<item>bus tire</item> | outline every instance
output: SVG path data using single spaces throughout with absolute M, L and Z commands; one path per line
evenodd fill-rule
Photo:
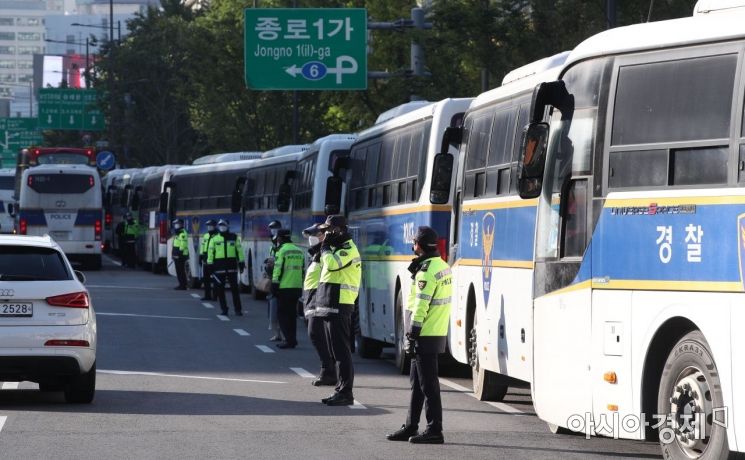
M 367 359 L 379 359 L 382 352 L 383 344 L 376 340 L 364 337 L 358 334 L 357 337 L 357 350 L 360 357 Z
M 722 419 L 727 416 L 726 412 L 715 412 L 714 409 L 724 407 L 720 378 L 708 344 L 702 333 L 695 329 L 682 337 L 671 350 L 663 368 L 658 391 L 657 414 L 670 414 L 673 419 L 663 423 L 658 431 L 659 442 L 664 458 L 672 460 L 698 458 L 707 460 L 736 458 L 737 454 L 729 451 L 725 425 L 727 421 Z M 696 414 L 705 426 L 704 439 L 695 439 L 693 429 L 677 422 L 682 414 Z M 715 417 L 721 423 L 713 423 Z M 694 420 L 688 425 L 694 425 Z
M 409 373 L 410 365 L 410 358 L 405 354 L 404 347 L 405 336 L 403 314 L 403 304 L 401 291 L 399 290 L 396 295 L 396 301 L 394 310 L 395 314 L 396 335 L 395 348 L 395 364 L 400 374 L 404 375 Z
M 500 376 L 496 373 L 485 369 L 480 365 L 478 352 L 479 348 L 477 333 L 478 313 L 475 313 L 473 321 L 473 326 L 471 330 L 469 340 L 470 344 L 469 351 L 469 363 L 472 369 L 473 391 L 475 397 L 481 401 L 502 401 L 508 390 L 508 386 L 500 381 Z

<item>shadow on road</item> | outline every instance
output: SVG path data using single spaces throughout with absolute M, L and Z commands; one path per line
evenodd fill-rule
M 106 390 L 97 390 L 95 401 L 89 405 L 66 404 L 61 393 L 44 393 L 34 390 L 0 391 L 0 409 L 36 412 L 43 412 L 105 414 L 170 415 L 190 415 L 219 416 L 223 415 L 312 416 L 329 416 L 333 417 L 346 416 L 371 416 L 390 413 L 383 409 L 368 407 L 364 410 L 353 410 L 348 407 L 327 407 L 320 402 L 292 401 L 233 395 L 217 394 L 148 391 Z
M 640 458 L 657 459 L 662 457 L 660 455 L 637 453 L 606 452 L 594 450 L 568 449 L 564 448 L 548 447 L 544 448 L 538 447 L 514 446 L 510 445 L 497 445 L 468 443 L 446 442 L 450 446 L 477 447 L 477 448 L 492 449 L 524 451 L 544 452 L 555 453 L 580 454 L 584 456 L 589 456 L 633 458 Z

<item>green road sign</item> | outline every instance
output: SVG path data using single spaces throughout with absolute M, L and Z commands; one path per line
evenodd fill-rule
M 43 141 L 41 133 L 37 128 L 37 118 L 0 118 L 0 162 L 3 167 L 15 166 L 17 153 L 20 149 L 28 147 L 32 145 L 40 145 Z
M 105 129 L 105 125 L 103 115 L 96 107 L 97 91 L 90 89 L 41 88 L 39 92 L 39 113 L 38 117 L 40 129 L 94 131 L 100 131 Z
M 266 90 L 347 90 L 367 88 L 367 14 L 365 9 L 341 8 L 336 9 L 316 8 L 283 9 L 279 8 L 261 9 L 245 9 L 245 44 L 244 57 L 246 85 L 251 89 Z

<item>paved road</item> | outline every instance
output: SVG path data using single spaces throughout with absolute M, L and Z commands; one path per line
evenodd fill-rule
M 310 376 L 317 371 L 317 361 L 305 336 L 296 350 L 276 350 L 268 338 L 265 304 L 243 296 L 247 316 L 218 319 L 216 302 L 204 304 L 198 298 L 200 291 L 173 291 L 174 279 L 138 271 L 124 270 L 108 261 L 103 271 L 88 273 L 88 283 L 98 315 L 99 335 L 97 391 L 93 405 L 65 405 L 61 394 L 41 394 L 33 383 L 3 384 L 0 393 L 0 456 L 4 459 L 53 458 L 260 458 L 345 459 L 396 458 L 507 458 L 513 459 L 600 458 L 658 458 L 658 446 L 652 443 L 553 435 L 534 414 L 527 389 L 512 390 L 503 403 L 482 403 L 462 391 L 471 381 L 459 376 L 444 376 L 443 397 L 446 446 L 416 446 L 386 441 L 384 435 L 404 422 L 409 394 L 407 377 L 396 375 L 389 359 L 365 360 L 356 357 L 355 407 L 325 407 L 319 400 L 330 393 L 329 389 L 310 386 Z

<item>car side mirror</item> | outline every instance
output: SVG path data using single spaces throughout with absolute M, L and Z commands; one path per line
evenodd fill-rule
M 286 183 L 282 183 L 279 187 L 277 202 L 277 210 L 280 212 L 288 212 L 289 210 L 292 198 L 292 190 L 290 185 Z
M 332 215 L 339 214 L 341 210 L 341 204 L 343 184 L 343 180 L 337 176 L 331 176 L 327 178 L 326 186 L 325 203 L 324 211 L 326 215 Z
M 76 270 L 74 270 L 74 272 L 76 279 L 80 282 L 84 284 L 86 283 L 86 277 L 83 272 Z
M 435 157 L 434 161 L 431 184 L 430 201 L 433 204 L 446 204 L 449 200 L 454 159 L 453 155 L 449 153 L 438 153 Z
M 545 167 L 549 129 L 549 125 L 544 122 L 531 123 L 523 132 L 520 153 L 521 157 L 519 162 L 518 181 L 518 189 L 520 197 L 524 199 L 536 198 L 541 194 L 543 175 Z

